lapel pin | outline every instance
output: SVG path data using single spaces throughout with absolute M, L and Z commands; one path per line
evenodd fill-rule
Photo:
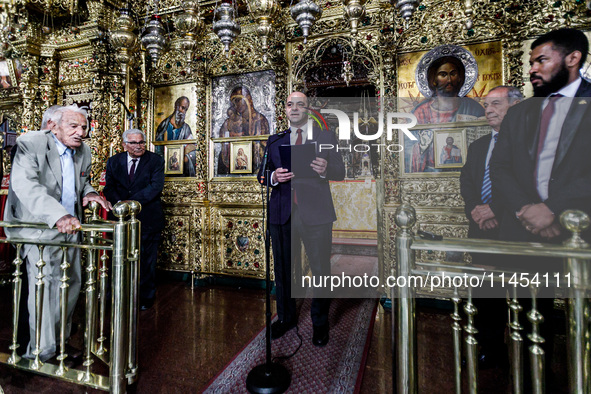
M 587 103 L 588 102 L 584 99 L 581 99 L 579 102 L 579 104 L 583 104 L 586 105 Z

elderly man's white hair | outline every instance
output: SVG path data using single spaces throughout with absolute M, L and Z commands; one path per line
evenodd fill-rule
M 142 135 L 144 141 L 146 140 L 146 136 L 144 132 L 138 129 L 127 129 L 122 135 L 122 141 L 124 142 L 128 142 L 127 140 L 127 136 L 129 135 L 138 134 Z
M 75 112 L 83 115 L 87 122 L 87 130 L 88 128 L 88 116 L 86 110 L 83 109 L 74 104 L 70 105 L 57 108 L 49 117 L 49 120 L 56 124 L 59 124 L 61 120 L 64 113 L 67 112 Z
M 43 115 L 42 120 L 41 126 L 41 130 L 45 130 L 48 128 L 47 125 L 53 114 L 54 114 L 57 109 L 61 107 L 60 105 L 53 105 L 46 110 Z

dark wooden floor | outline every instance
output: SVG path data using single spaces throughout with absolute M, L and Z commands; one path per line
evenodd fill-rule
M 189 393 L 201 391 L 206 385 L 250 340 L 264 326 L 264 290 L 243 287 L 213 285 L 191 289 L 186 282 L 172 281 L 159 285 L 157 302 L 151 310 L 141 313 L 139 330 L 140 340 L 139 356 L 140 374 L 138 383 L 129 388 L 129 392 L 146 393 Z M 418 313 L 419 384 L 421 393 L 448 393 L 453 391 L 452 364 L 448 355 L 451 350 L 451 329 L 448 311 L 421 307 Z M 392 368 L 391 315 L 379 307 L 376 315 L 367 362 L 363 372 L 361 393 L 392 393 Z M 0 366 L 0 385 L 6 393 L 80 393 L 97 391 L 14 370 L 5 366 Z M 508 383 L 507 372 L 499 368 L 480 372 L 480 392 L 493 393 L 507 392 Z M 10 332 L 10 289 L 3 286 L 0 290 L 0 349 L 7 351 Z M 559 355 L 555 363 L 556 369 L 565 364 Z M 557 384 L 560 388 L 565 383 L 562 378 Z

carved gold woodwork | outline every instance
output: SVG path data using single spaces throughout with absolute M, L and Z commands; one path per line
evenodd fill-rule
M 204 265 L 204 245 L 203 238 L 207 230 L 203 219 L 207 217 L 207 208 L 202 205 L 181 206 L 165 204 L 164 212 L 167 219 L 162 235 L 162 242 L 159 251 L 159 256 L 158 263 L 161 268 L 179 271 L 191 271 L 202 272 Z
M 223 207 L 211 206 L 211 235 L 213 244 L 211 266 L 214 272 L 248 277 L 263 278 L 265 267 L 264 238 L 261 211 L 261 207 L 249 207 L 245 205 L 239 207 Z
M 264 270 L 264 256 L 254 254 L 254 250 L 263 250 L 257 231 L 251 225 L 261 218 L 261 189 L 254 179 L 229 178 L 222 181 L 209 178 L 211 106 L 209 91 L 212 77 L 266 70 L 275 71 L 277 128 L 285 128 L 284 101 L 290 91 L 303 88 L 305 72 L 316 65 L 323 50 L 335 42 L 345 46 L 354 60 L 364 64 L 385 112 L 396 110 L 398 75 L 396 65 L 397 54 L 424 51 L 451 41 L 460 45 L 498 41 L 502 43 L 503 83 L 521 87 L 524 83 L 524 41 L 553 28 L 567 26 L 591 30 L 591 16 L 583 1 L 560 1 L 556 2 L 500 0 L 473 0 L 471 15 L 466 15 L 463 1 L 423 0 L 407 24 L 389 2 L 374 0 L 365 1 L 365 14 L 358 22 L 358 34 L 352 40 L 350 22 L 344 17 L 342 1 L 316 0 L 324 12 L 322 18 L 316 21 L 305 44 L 300 30 L 289 14 L 289 5 L 283 2 L 276 16 L 276 27 L 268 38 L 268 62 L 264 63 L 260 37 L 256 35 L 257 23 L 244 7 L 239 8 L 238 20 L 243 32 L 232 44 L 227 57 L 217 36 L 211 32 L 211 14 L 216 2 L 200 1 L 200 8 L 207 21 L 202 36 L 190 60 L 180 50 L 167 50 L 155 68 L 145 62 L 141 51 L 133 53 L 129 75 L 123 75 L 105 38 L 122 3 L 114 0 L 88 0 L 81 14 L 82 26 L 76 35 L 69 27 L 69 1 L 53 1 L 55 30 L 49 35 L 41 34 L 42 11 L 47 0 L 17 1 L 15 5 L 21 25 L 14 33 L 13 52 L 22 64 L 22 74 L 18 86 L 12 89 L 0 89 L 0 114 L 16 119 L 19 133 L 39 128 L 42 112 L 52 104 L 92 102 L 92 133 L 89 143 L 93 152 L 93 182 L 95 186 L 109 156 L 121 150 L 121 134 L 126 127 L 125 111 L 116 98 L 122 98 L 138 115 L 135 124 L 152 136 L 154 119 L 152 109 L 153 87 L 190 83 L 196 85 L 196 125 L 197 165 L 195 178 L 167 178 L 163 197 L 167 218 L 159 264 L 160 268 L 254 277 L 261 277 Z M 424 229 L 450 236 L 465 236 L 467 228 L 457 175 L 440 175 L 430 178 L 400 177 L 400 159 L 395 153 L 381 156 L 380 176 L 376 183 L 378 212 L 378 236 L 382 253 L 383 275 L 391 271 L 394 258 L 395 208 L 405 201 L 414 206 Z M 158 5 L 164 20 L 170 20 L 181 11 L 178 1 L 161 0 Z M 132 0 L 129 4 L 140 20 L 150 13 L 145 1 Z M 249 237 L 248 247 L 242 252 L 236 243 L 237 237 Z M 431 261 L 447 258 L 442 255 L 421 253 L 421 258 Z M 467 16 L 474 22 L 471 30 L 466 28 Z M 391 143 L 399 143 L 397 134 Z M 259 257 L 259 267 L 253 266 Z

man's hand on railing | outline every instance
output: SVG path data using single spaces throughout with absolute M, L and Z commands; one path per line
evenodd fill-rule
M 560 235 L 560 227 L 558 223 L 555 223 L 555 214 L 543 203 L 539 203 L 537 204 L 530 204 L 523 207 L 517 214 L 517 216 L 524 227 L 530 232 L 535 235 L 539 235 L 544 238 L 550 239 Z
M 77 218 L 73 216 L 68 214 L 59 219 L 56 223 L 56 226 L 59 232 L 64 233 L 70 234 L 74 234 L 77 230 L 81 228 L 81 223 Z
M 102 197 L 95 193 L 90 193 L 83 197 L 83 198 L 82 202 L 83 206 L 87 206 L 91 201 L 94 201 L 100 204 L 104 209 L 108 211 L 112 210 L 112 206 L 111 203 Z

